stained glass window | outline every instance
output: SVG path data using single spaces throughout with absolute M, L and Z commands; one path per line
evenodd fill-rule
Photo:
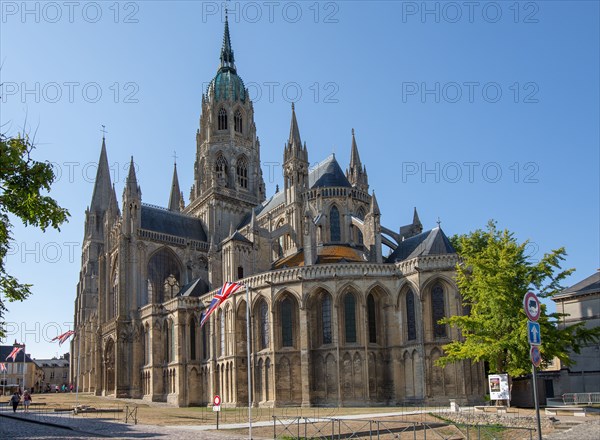
M 328 344 L 332 343 L 332 335 L 331 312 L 331 296 L 327 293 L 325 293 L 322 300 L 321 307 L 322 330 L 323 340 L 323 344 Z
M 356 343 L 356 321 L 355 298 L 351 293 L 347 293 L 344 299 L 344 311 L 345 333 L 345 343 Z
M 293 347 L 293 307 L 292 300 L 287 296 L 281 303 L 281 318 L 282 340 L 282 347 Z
M 431 296 L 432 306 L 432 313 L 433 329 L 434 337 L 438 338 L 442 337 L 446 337 L 446 325 L 438 323 L 439 320 L 445 317 L 445 310 L 444 291 L 442 286 L 438 283 L 433 287 Z
M 338 208 L 335 206 L 333 206 L 330 211 L 330 238 L 332 242 L 337 242 L 341 241 L 340 220 L 340 216 Z
M 413 291 L 409 290 L 406 295 L 406 304 L 407 340 L 416 340 L 416 329 L 415 306 L 415 300 Z

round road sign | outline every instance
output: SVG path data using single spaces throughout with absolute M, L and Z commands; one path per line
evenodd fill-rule
M 539 367 L 542 361 L 542 357 L 538 346 L 531 346 L 530 352 L 530 356 L 532 363 L 535 367 Z
M 220 406 L 221 400 L 219 395 L 215 395 L 213 401 L 213 405 L 216 406 Z
M 527 292 L 524 297 L 523 302 L 524 310 L 529 320 L 535 322 L 539 319 L 541 313 L 541 309 L 540 302 L 537 296 L 532 292 Z

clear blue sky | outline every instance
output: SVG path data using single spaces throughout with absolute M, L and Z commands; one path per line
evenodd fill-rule
M 488 2 L 474 4 L 430 2 L 282 2 L 230 2 L 231 35 L 238 70 L 254 99 L 255 116 L 268 195 L 281 183 L 282 147 L 289 133 L 290 103 L 294 99 L 301 132 L 313 164 L 334 151 L 343 169 L 348 165 L 352 127 L 382 211 L 382 223 L 393 229 L 410 222 L 415 205 L 426 228 L 434 227 L 439 217 L 446 234 L 465 233 L 484 226 L 490 218 L 531 242 L 533 258 L 564 245 L 569 255 L 564 266 L 578 269 L 568 285 L 592 274 L 599 266 L 599 5 L 594 1 Z M 119 199 L 131 154 L 135 159 L 144 202 L 165 206 L 168 200 L 174 149 L 177 153 L 179 179 L 187 201 L 191 183 L 202 92 L 217 70 L 223 30 L 222 2 L 81 2 L 71 7 L 58 3 L 30 2 L 25 10 L 20 2 L 2 2 L 0 61 L 2 89 L 0 124 L 5 134 L 35 133 L 37 159 L 55 162 L 59 178 L 52 193 L 73 215 L 60 233 L 27 229 L 15 222 L 15 246 L 7 267 L 24 282 L 34 283 L 33 295 L 26 303 L 9 304 L 9 342 L 25 340 L 32 355 L 39 358 L 62 353 L 68 349 L 47 341 L 72 323 L 85 210 L 90 201 L 101 142 L 101 124 L 106 124 L 108 154 Z

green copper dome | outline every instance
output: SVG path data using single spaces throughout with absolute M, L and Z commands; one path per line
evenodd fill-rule
M 208 87 L 208 93 L 213 92 L 216 101 L 234 100 L 245 101 L 246 99 L 246 90 L 243 81 L 235 72 L 235 71 L 219 69 L 217 74 Z
M 230 100 L 246 101 L 246 89 L 242 80 L 237 74 L 234 59 L 234 53 L 232 49 L 227 16 L 226 15 L 223 43 L 220 57 L 221 65 L 215 77 L 208 86 L 207 94 L 214 93 L 215 100 L 219 101 Z

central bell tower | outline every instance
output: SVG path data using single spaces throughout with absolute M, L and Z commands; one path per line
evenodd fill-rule
M 250 210 L 265 200 L 265 187 L 260 164 L 260 144 L 256 134 L 256 127 L 254 122 L 253 105 L 242 80 L 238 75 L 231 43 L 228 21 L 226 14 L 223 42 L 220 58 L 220 66 L 215 76 L 202 96 L 202 108 L 199 128 L 196 135 L 197 148 L 194 169 L 194 183 L 191 188 L 190 203 L 185 212 L 200 218 L 206 224 L 210 235 L 218 243 L 227 236 L 232 226 L 235 228 Z

